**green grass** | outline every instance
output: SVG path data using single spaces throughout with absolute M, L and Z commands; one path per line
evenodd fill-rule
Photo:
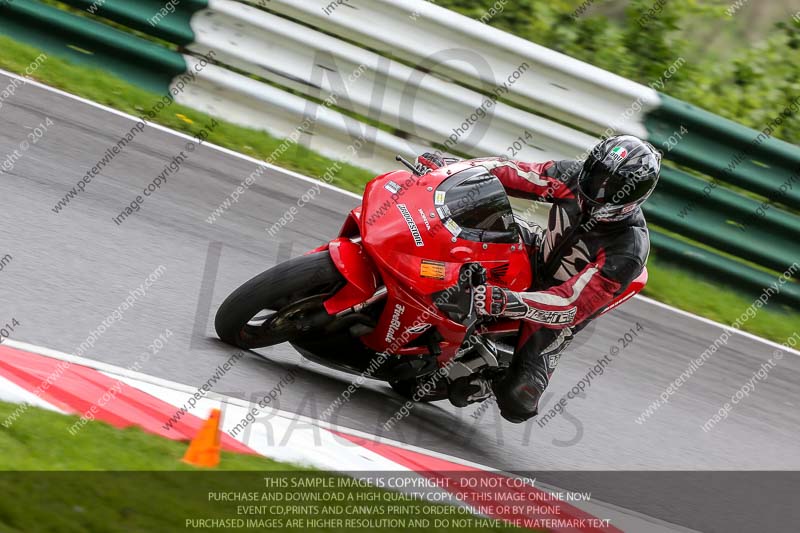
M 733 323 L 753 304 L 753 299 L 729 290 L 721 289 L 719 285 L 698 278 L 687 272 L 660 262 L 652 257 L 648 262 L 649 280 L 644 292 L 646 296 L 676 307 L 728 325 Z M 800 330 L 800 314 L 785 307 L 780 312 L 773 309 L 782 307 L 771 305 L 772 309 L 765 307 L 758 311 L 753 318 L 747 319 L 741 329 L 768 339 L 783 343 L 796 332 Z
M 257 456 L 223 453 L 220 468 L 213 470 L 197 469 L 179 461 L 188 444 L 145 433 L 136 427 L 120 430 L 100 422 L 90 422 L 73 437 L 66 431 L 78 418 L 30 407 L 9 429 L 0 425 L 0 532 L 151 532 L 184 531 L 185 519 L 210 518 L 238 518 L 236 505 L 276 505 L 276 502 L 227 502 L 210 500 L 208 492 L 246 492 L 291 494 L 304 492 L 353 494 L 351 505 L 367 505 L 380 508 L 371 518 L 410 517 L 456 517 L 475 519 L 471 514 L 443 514 L 441 505 L 405 498 L 378 505 L 369 500 L 373 497 L 384 497 L 385 491 L 367 486 L 342 489 L 316 488 L 267 488 L 264 479 L 267 470 L 273 479 L 321 478 L 339 480 L 340 476 L 277 462 Z M 493 521 L 481 520 L 482 527 L 444 529 L 448 531 L 502 531 L 512 529 Z M 304 514 L 288 512 L 281 515 L 270 513 L 252 516 L 256 518 L 301 518 Z M 0 402 L 0 420 L 5 420 L 17 405 Z M 322 507 L 330 504 L 305 502 L 320 507 L 319 517 L 338 517 L 338 513 L 325 513 Z M 331 527 L 318 530 L 334 532 L 349 531 L 353 528 Z M 282 527 L 274 531 L 306 531 L 300 527 Z M 389 505 L 397 505 L 410 512 L 390 512 Z M 264 529 L 244 527 L 235 531 L 253 531 Z M 430 527 L 413 531 L 438 531 L 442 529 Z M 218 527 L 207 531 L 228 531 L 232 528 Z
M 753 300 L 728 288 L 652 259 L 648 265 L 650 280 L 645 292 L 649 296 L 682 309 L 728 324 L 734 322 Z M 138 116 L 151 108 L 158 97 L 102 71 L 72 64 L 51 55 L 33 76 L 43 82 L 72 93 Z M 220 125 L 210 133 L 208 141 L 263 160 L 267 158 L 283 141 L 269 134 L 218 120 Z M 797 311 L 771 305 L 759 311 L 757 317 L 745 323 L 743 330 L 777 341 L 782 342 L 800 327 L 800 315 Z M 272 163 L 319 179 L 335 161 L 295 144 Z M 174 104 L 161 111 L 154 121 L 179 131 L 194 134 L 211 121 L 211 117 L 189 108 Z M 39 53 L 37 49 L 0 36 L 0 68 L 22 73 Z M 330 183 L 361 194 L 366 182 L 374 176 L 372 172 L 351 165 L 343 164 Z

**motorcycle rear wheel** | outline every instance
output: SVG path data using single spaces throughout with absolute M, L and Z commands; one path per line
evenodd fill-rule
M 321 303 L 343 283 L 344 279 L 331 260 L 328 251 L 298 257 L 277 265 L 246 282 L 227 297 L 218 310 L 215 319 L 215 329 L 220 339 L 229 344 L 245 349 L 253 349 L 295 340 L 311 333 L 328 321 L 334 320 L 325 311 Z

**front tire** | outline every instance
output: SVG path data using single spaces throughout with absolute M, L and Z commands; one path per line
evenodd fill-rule
M 298 257 L 277 265 L 246 282 L 227 297 L 218 310 L 215 319 L 215 329 L 220 339 L 229 344 L 246 349 L 258 348 L 298 339 L 320 325 L 320 321 L 329 319 L 321 303 L 345 281 L 332 262 L 328 250 Z

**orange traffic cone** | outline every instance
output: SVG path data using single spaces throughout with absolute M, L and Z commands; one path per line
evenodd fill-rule
M 220 448 L 221 450 L 219 427 L 221 414 L 219 409 L 213 409 L 209 417 L 192 440 L 185 454 L 182 459 L 183 462 L 196 466 L 207 467 L 214 467 L 218 465 L 220 461 Z

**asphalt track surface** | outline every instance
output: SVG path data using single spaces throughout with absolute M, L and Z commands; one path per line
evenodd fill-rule
M 0 108 L 0 163 L 48 116 L 54 125 L 0 177 L 0 256 L 13 256 L 0 272 L 0 324 L 16 318 L 20 323 L 13 338 L 71 353 L 161 264 L 166 268 L 161 278 L 83 356 L 128 368 L 167 327 L 174 333 L 165 348 L 141 371 L 199 388 L 234 351 L 214 338 L 213 316 L 220 302 L 241 283 L 277 262 L 302 253 L 332 238 L 357 199 L 326 187 L 272 240 L 265 230 L 315 184 L 281 171 L 269 170 L 213 225 L 205 219 L 258 165 L 209 146 L 197 147 L 180 170 L 120 226 L 112 221 L 187 144 L 187 139 L 149 126 L 58 215 L 51 208 L 133 125 L 131 120 L 28 83 Z M 472 408 L 459 410 L 444 402 L 417 406 L 389 432 L 380 427 L 404 402 L 384 383 L 368 381 L 330 421 L 509 471 L 574 471 L 542 474 L 539 479 L 567 488 L 593 487 L 595 497 L 693 529 L 736 531 L 761 511 L 743 508 L 735 512 L 713 499 L 681 498 L 681 474 L 617 479 L 590 471 L 800 470 L 800 358 L 788 352 L 756 389 L 709 433 L 700 428 L 771 356 L 776 347 L 736 334 L 643 425 L 634 420 L 722 332 L 718 326 L 637 299 L 597 321 L 562 359 L 543 404 L 543 412 L 576 384 L 636 321 L 644 330 L 586 390 L 584 397 L 570 400 L 565 413 L 541 428 L 535 421 L 519 426 L 502 421 L 494 406 L 475 419 Z M 293 369 L 296 377 L 272 406 L 316 418 L 347 386 L 353 377 L 305 361 L 287 344 L 244 357 L 215 387 L 215 391 L 250 400 L 260 399 Z M 675 494 L 674 504 L 660 494 Z M 299 422 L 296 431 L 311 431 Z M 0 75 L 0 87 L 9 81 Z

